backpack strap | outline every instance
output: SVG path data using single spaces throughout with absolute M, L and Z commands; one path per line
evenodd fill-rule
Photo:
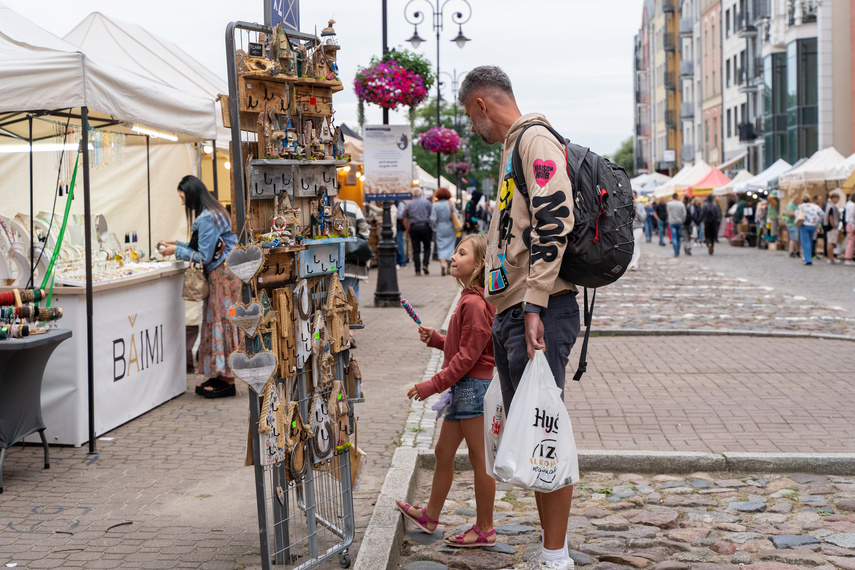
M 519 149 L 522 138 L 526 131 L 533 126 L 542 126 L 549 130 L 564 147 L 564 151 L 568 177 L 571 177 L 571 167 L 565 139 L 552 127 L 542 122 L 534 122 L 525 126 L 515 142 L 512 157 L 512 175 L 516 188 L 522 193 L 531 214 L 529 197 Z M 589 308 L 588 301 L 588 291 L 586 287 L 584 291 L 585 305 L 584 310 L 585 334 L 580 356 L 579 365 L 573 379 L 580 382 L 582 376 L 586 371 L 587 364 L 586 357 L 595 298 L 596 289 L 594 289 Z M 579 178 L 580 168 L 588 149 L 586 149 L 586 153 L 582 153 L 579 164 L 574 165 L 575 178 L 572 182 L 574 191 L 579 185 Z M 596 166 L 597 185 L 600 185 L 600 165 L 599 160 Z

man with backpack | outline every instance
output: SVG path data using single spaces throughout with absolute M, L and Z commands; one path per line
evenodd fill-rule
M 537 350 L 544 351 L 557 385 L 563 391 L 569 353 L 580 330 L 579 308 L 576 299 L 577 290 L 574 284 L 559 277 L 563 257 L 574 222 L 572 187 L 567 171 L 564 145 L 544 126 L 538 125 L 526 130 L 518 149 L 528 194 L 527 199 L 520 192 L 513 175 L 513 150 L 525 127 L 531 123 L 548 124 L 544 116 L 536 113 L 522 115 L 516 103 L 509 77 L 497 66 L 481 66 L 470 71 L 461 84 L 458 97 L 472 123 L 472 130 L 488 144 L 503 143 L 501 180 L 496 205 L 488 236 L 485 297 L 497 307 L 492 330 L 495 356 L 506 412 L 510 406 L 527 364 Z M 549 493 L 534 493 L 543 532 L 542 549 L 531 567 L 569 570 L 575 566 L 567 551 L 566 534 L 573 489 L 572 484 Z
M 709 255 L 713 255 L 714 251 L 714 244 L 716 243 L 720 224 L 722 219 L 722 212 L 720 207 L 715 201 L 714 197 L 711 193 L 706 198 L 701 210 L 701 221 L 704 227 L 704 238 L 708 248 Z

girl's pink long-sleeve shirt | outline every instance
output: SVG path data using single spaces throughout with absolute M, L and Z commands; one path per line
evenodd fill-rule
M 428 342 L 428 346 L 445 351 L 442 370 L 429 380 L 416 384 L 420 398 L 424 399 L 433 394 L 443 392 L 464 377 L 487 379 L 492 378 L 495 364 L 491 329 L 496 310 L 494 306 L 486 301 L 483 296 L 484 292 L 482 288 L 464 289 L 448 327 L 447 336 L 434 331 Z

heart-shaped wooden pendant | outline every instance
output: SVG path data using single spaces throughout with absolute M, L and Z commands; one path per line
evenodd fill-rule
M 260 246 L 252 244 L 247 246 L 234 248 L 229 254 L 226 261 L 229 270 L 244 283 L 249 283 L 261 268 L 264 262 L 264 252 Z
M 250 337 L 254 336 L 257 329 L 262 318 L 263 308 L 259 303 L 250 303 L 249 305 L 237 304 L 230 307 L 229 311 L 228 318 L 240 328 L 246 335 Z
M 260 394 L 265 385 L 274 373 L 278 364 L 277 356 L 272 352 L 268 351 L 263 351 L 256 354 L 251 357 L 242 352 L 233 352 L 229 357 L 228 361 L 229 367 L 235 376 L 249 385 L 255 392 Z

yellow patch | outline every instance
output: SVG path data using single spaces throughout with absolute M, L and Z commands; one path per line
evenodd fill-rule
M 504 211 L 514 196 L 515 186 L 513 178 L 507 178 L 503 183 L 499 196 L 498 206 L 500 211 Z

